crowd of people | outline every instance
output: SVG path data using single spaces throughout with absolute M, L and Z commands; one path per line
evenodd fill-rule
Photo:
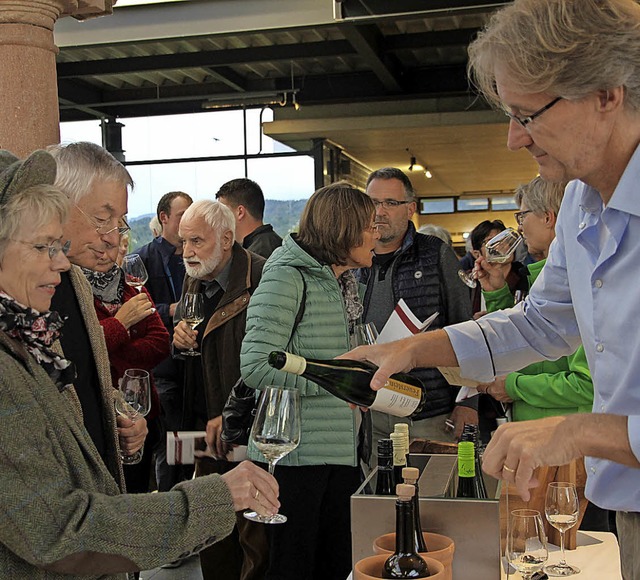
M 640 237 L 639 213 L 634 202 L 640 138 L 640 74 L 634 48 L 640 50 L 640 7 L 632 0 L 517 0 L 497 12 L 469 49 L 471 78 L 485 98 L 509 116 L 508 148 L 529 150 L 541 174 L 517 190 L 515 220 L 529 250 L 525 260 L 490 263 L 485 244 L 506 226 L 498 220 L 480 222 L 471 233 L 467 267 L 479 282 L 471 292 L 458 275 L 461 266 L 445 230 L 415 228 L 416 191 L 399 168 L 381 168 L 369 174 L 364 192 L 344 181 L 319 188 L 306 203 L 297 232 L 281 238 L 264 219 L 265 198 L 258 184 L 244 177 L 226 182 L 212 198 L 195 201 L 184 191 L 167 192 L 158 203 L 151 242 L 136 250 L 149 275 L 141 293 L 127 285 L 121 263 L 130 246 L 126 199 L 134 183 L 126 168 L 102 147 L 83 142 L 52 146 L 21 159 L 0 150 L 0 439 L 3 524 L 0 528 L 0 561 L 10 578 L 124 577 L 159 565 L 174 566 L 199 553 L 203 577 L 247 580 L 296 578 L 346 579 L 352 568 L 349 500 L 376 459 L 377 440 L 388 435 L 398 418 L 352 408 L 304 378 L 270 368 L 266 356 L 275 349 L 322 360 L 339 356 L 367 360 L 379 366 L 371 387 L 377 390 L 393 372 L 408 371 L 423 382 L 427 402 L 421 415 L 409 421 L 412 437 L 455 441 L 465 424 L 479 424 L 484 439 L 496 428 L 495 411 L 509 405 L 512 421 L 496 430 L 483 457 L 486 472 L 514 483 L 525 501 L 536 484 L 534 468 L 585 458 L 592 525 L 607 527 L 607 510 L 615 510 L 624 580 L 640 579 L 640 561 L 634 549 L 640 539 L 640 428 L 637 389 L 638 343 L 632 322 L 635 240 Z M 249 441 L 248 460 L 237 462 L 222 419 L 233 391 L 240 386 L 258 391 L 271 383 L 299 389 L 301 397 L 302 442 L 269 475 L 262 454 Z M 373 323 L 381 330 L 401 298 L 421 321 L 437 313 L 430 332 L 388 344 L 351 348 L 355 324 Z M 152 411 L 135 421 L 114 411 L 118 384 L 129 367 L 150 371 Z M 193 467 L 167 465 L 166 432 L 204 430 L 208 450 Z M 476 396 L 458 397 L 436 366 L 460 367 L 461 376 L 479 381 Z M 185 294 L 203 295 L 203 321 L 193 328 L 183 320 Z M 283 511 L 287 524 L 267 527 L 241 517 L 246 508 L 268 516 Z M 124 466 L 121 457 L 142 450 L 142 462 Z

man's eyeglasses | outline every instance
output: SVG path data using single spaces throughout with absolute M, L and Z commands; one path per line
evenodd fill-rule
M 387 209 L 395 208 L 407 204 L 412 203 L 413 200 L 406 200 L 402 201 L 390 199 L 384 200 L 376 200 L 372 198 L 372 200 L 376 209 L 381 206 L 383 209 Z
M 108 220 L 92 217 L 87 214 L 76 204 L 74 204 L 80 213 L 94 226 L 95 230 L 99 235 L 104 236 L 108 235 L 117 230 L 120 236 L 129 232 L 131 228 L 125 218 L 123 217 L 118 220 L 119 224 L 113 227 L 109 227 L 112 221 L 112 218 Z
M 554 99 L 549 103 L 541 108 L 530 115 L 524 117 L 520 117 L 513 114 L 508 111 L 504 111 L 505 115 L 517 123 L 522 127 L 526 129 L 529 124 L 564 98 L 559 96 Z
M 49 259 L 53 260 L 61 251 L 66 256 L 70 250 L 71 240 L 67 240 L 64 244 L 58 240 L 55 241 L 48 245 L 46 244 L 34 244 L 31 242 L 13 239 L 14 242 L 30 246 L 40 253 L 47 252 Z
M 522 226 L 524 219 L 527 214 L 532 213 L 532 210 L 526 210 L 522 211 L 516 212 L 514 214 L 515 219 L 519 226 Z

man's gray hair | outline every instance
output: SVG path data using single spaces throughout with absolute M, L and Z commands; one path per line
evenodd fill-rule
M 202 217 L 210 228 L 218 233 L 218 241 L 226 230 L 231 230 L 233 237 L 235 241 L 235 219 L 232 211 L 226 206 L 220 202 L 209 200 L 198 200 L 193 203 L 185 212 L 182 217 L 182 220 L 190 220 L 198 217 Z
M 501 105 L 495 82 L 496 65 L 504 67 L 509 80 L 520 93 L 545 93 L 575 100 L 599 90 L 609 90 L 622 85 L 625 89 L 625 106 L 634 111 L 640 110 L 640 6 L 633 0 L 516 0 L 492 16 L 486 27 L 470 45 L 468 70 L 470 78 L 491 104 L 497 107 Z
M 410 180 L 402 170 L 394 167 L 386 167 L 374 171 L 369 175 L 366 184 L 367 189 L 369 185 L 374 179 L 387 180 L 396 179 L 402 182 L 404 188 L 406 200 L 414 201 L 415 197 L 415 191 Z
M 76 142 L 51 146 L 46 150 L 55 158 L 57 165 L 57 172 L 55 185 L 68 195 L 72 202 L 76 203 L 90 192 L 95 182 L 114 182 L 124 187 L 133 188 L 133 180 L 126 168 L 105 149 L 95 144 L 88 142 Z

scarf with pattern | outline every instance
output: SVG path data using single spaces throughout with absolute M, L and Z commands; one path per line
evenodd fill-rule
M 101 302 L 112 316 L 117 312 L 124 302 L 124 278 L 122 269 L 115 263 L 112 268 L 106 272 L 99 272 L 82 267 L 81 269 L 91 286 L 93 295 Z
M 56 385 L 60 392 L 72 385 L 76 375 L 73 363 L 52 350 L 51 346 L 58 338 L 64 321 L 56 311 L 41 313 L 29 307 L 23 306 L 5 293 L 0 292 L 0 330 L 4 331 L 10 337 L 20 341 L 37 362 L 47 373 Z

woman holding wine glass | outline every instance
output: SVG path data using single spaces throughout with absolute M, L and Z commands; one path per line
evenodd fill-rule
M 146 417 L 149 433 L 145 441 L 141 460 L 134 464 L 124 456 L 124 472 L 128 493 L 143 493 L 149 491 L 149 484 L 153 449 L 159 444 L 164 444 L 165 434 L 160 419 L 160 403 L 151 372 L 154 366 L 170 355 L 169 335 L 146 289 L 139 285 L 139 281 L 146 278 L 146 270 L 141 262 L 129 272 L 125 271 L 127 260 L 122 268 L 117 265 L 118 245 L 108 249 L 104 258 L 99 260 L 95 270 L 81 268 L 92 288 L 96 313 L 104 332 L 109 358 L 113 386 L 117 389 L 127 369 L 138 368 L 150 372 L 151 408 Z M 131 264 L 137 264 L 130 256 L 126 256 Z
M 343 402 L 304 378 L 274 369 L 267 364 L 268 353 L 277 349 L 312 358 L 329 359 L 350 349 L 350 334 L 362 313 L 357 283 L 350 269 L 370 266 L 378 233 L 374 226 L 375 208 L 371 199 L 358 189 L 342 182 L 319 189 L 311 196 L 302 214 L 298 234 L 289 235 L 266 263 L 261 282 L 251 300 L 247 315 L 247 332 L 242 346 L 241 359 L 242 377 L 249 386 L 260 389 L 270 385 L 281 385 L 299 390 L 301 401 L 301 436 L 299 445 L 278 463 L 274 474 L 280 485 L 281 512 L 288 518 L 285 524 L 270 527 L 270 563 L 265 578 L 343 580 L 351 571 L 350 497 L 362 481 L 357 450 L 360 410 L 353 411 Z M 250 445 L 249 458 L 266 462 L 254 445 Z

